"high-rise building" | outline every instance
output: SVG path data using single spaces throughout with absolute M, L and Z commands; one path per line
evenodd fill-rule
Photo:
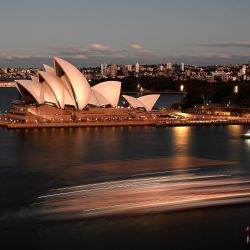
M 166 69 L 168 70 L 172 70 L 172 63 L 170 62 L 169 61 L 166 65 Z
M 181 71 L 184 72 L 185 70 L 185 64 L 183 63 L 181 63 Z
M 128 76 L 128 72 L 127 65 L 122 65 L 121 67 L 121 71 L 123 75 L 124 76 Z
M 102 64 L 101 65 L 101 75 L 106 76 L 107 74 L 107 65 L 108 64 L 104 63 Z
M 130 64 L 125 66 L 127 67 L 126 68 L 128 72 L 132 72 L 132 65 Z
M 131 73 L 132 71 L 132 65 L 128 64 L 129 65 L 125 65 L 121 66 L 121 69 L 124 76 L 128 76 L 130 71 Z
M 245 66 L 247 65 L 242 65 L 242 68 L 240 69 L 240 73 L 244 75 L 246 74 L 247 67 Z
M 117 76 L 117 72 L 118 68 L 116 64 L 112 64 L 110 67 L 110 73 L 111 77 L 113 77 Z
M 192 72 L 191 70 L 186 70 L 186 76 L 189 77 L 191 76 Z
M 140 71 L 140 64 L 137 62 L 135 65 L 135 72 L 137 75 Z

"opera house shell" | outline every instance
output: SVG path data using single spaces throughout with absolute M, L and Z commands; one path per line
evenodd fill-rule
M 121 88 L 121 82 L 113 81 L 108 81 L 98 84 L 91 88 L 88 82 L 81 72 L 78 69 L 68 62 L 60 58 L 54 57 L 54 68 L 44 64 L 45 71 L 38 71 L 38 77 L 34 77 L 30 80 L 17 80 L 16 83 L 17 88 L 22 97 L 26 100 L 32 100 L 39 104 L 48 104 L 53 105 L 63 110 L 67 106 L 71 106 L 78 110 L 83 110 L 88 104 L 100 107 L 110 105 L 115 108 L 118 104 Z
M 125 95 L 123 95 L 123 98 L 128 102 L 131 107 L 135 109 L 139 108 L 143 108 L 147 111 L 151 111 L 152 109 L 155 105 L 160 96 L 159 94 L 151 94 L 153 95 L 148 95 L 137 98 L 131 96 Z
M 121 82 L 115 81 L 109 81 L 103 82 L 91 87 L 86 79 L 80 71 L 74 66 L 68 62 L 58 57 L 53 57 L 54 64 L 54 68 L 45 64 L 44 67 L 45 71 L 39 71 L 37 77 L 34 77 L 30 80 L 16 80 L 16 86 L 21 95 L 26 103 L 48 104 L 56 107 L 60 109 L 64 109 L 67 106 L 74 108 L 74 110 L 83 110 L 88 105 L 99 107 L 109 106 L 113 107 L 117 107 L 119 101 L 121 89 Z M 146 111 L 151 111 L 160 95 L 148 95 L 136 98 L 130 96 L 122 95 L 133 109 L 141 108 L 145 108 Z

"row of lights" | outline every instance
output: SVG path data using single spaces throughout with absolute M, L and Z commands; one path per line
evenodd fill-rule
M 236 95 L 239 91 L 239 88 L 237 84 L 235 87 L 234 85 L 234 92 Z M 183 92 L 184 90 L 184 85 L 182 85 L 184 84 L 180 85 L 180 92 Z
M 236 95 L 239 91 L 239 88 L 237 84 L 235 87 L 234 85 L 234 92 Z M 141 91 L 145 90 L 143 88 L 143 86 L 142 88 L 140 84 L 138 84 L 137 86 L 137 90 L 138 89 Z M 181 84 L 180 87 L 180 92 L 183 92 L 185 88 L 183 84 Z

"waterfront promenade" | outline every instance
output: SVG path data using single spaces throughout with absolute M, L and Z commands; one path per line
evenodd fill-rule
M 166 127 L 189 126 L 211 126 L 242 125 L 250 125 L 250 118 L 220 119 L 175 119 L 150 119 L 140 120 L 136 119 L 126 120 L 104 121 L 88 121 L 54 122 L 38 122 L 18 123 L 6 120 L 6 114 L 2 114 L 0 117 L 0 127 L 6 127 L 10 129 L 21 129 L 44 128 L 56 128 L 79 127 L 110 127 L 133 126 L 145 126 Z
M 0 82 L 0 89 L 1 87 L 4 88 L 8 88 L 9 87 L 13 88 L 17 85 L 16 84 L 14 81 L 10 82 L 6 81 L 7 82 Z

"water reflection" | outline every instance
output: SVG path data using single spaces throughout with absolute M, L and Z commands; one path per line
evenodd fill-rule
M 190 152 L 191 134 L 191 127 L 175 127 L 171 129 L 173 136 L 173 143 L 175 151 L 175 154 L 186 155 L 188 155 Z
M 210 159 L 234 161 L 239 162 L 242 168 L 248 168 L 250 157 L 250 144 L 248 140 L 243 140 L 238 136 L 244 128 L 237 126 L 230 126 L 228 127 L 202 127 L 198 128 L 192 127 L 159 128 L 149 127 L 113 127 L 83 128 L 41 129 L 31 130 L 27 129 L 21 130 L 14 130 L 0 129 L 1 142 L 0 147 L 1 152 L 0 157 L 0 161 L 3 166 L 1 169 L 9 169 L 14 170 L 21 168 L 24 173 L 36 174 L 40 176 L 44 175 L 47 181 L 60 186 L 69 182 L 73 185 L 78 183 L 82 184 L 102 177 L 103 173 L 89 168 L 86 172 L 85 165 L 89 163 L 107 163 L 135 159 L 145 159 L 159 157 L 190 156 L 200 157 Z M 176 165 L 189 165 L 188 158 L 176 158 Z
M 229 125 L 231 126 L 227 126 L 227 129 L 230 136 L 233 137 L 239 138 L 243 132 L 244 130 L 243 126 L 237 125 Z
M 247 149 L 249 149 L 250 151 L 250 139 L 245 139 L 244 142 L 245 146 L 246 144 Z

